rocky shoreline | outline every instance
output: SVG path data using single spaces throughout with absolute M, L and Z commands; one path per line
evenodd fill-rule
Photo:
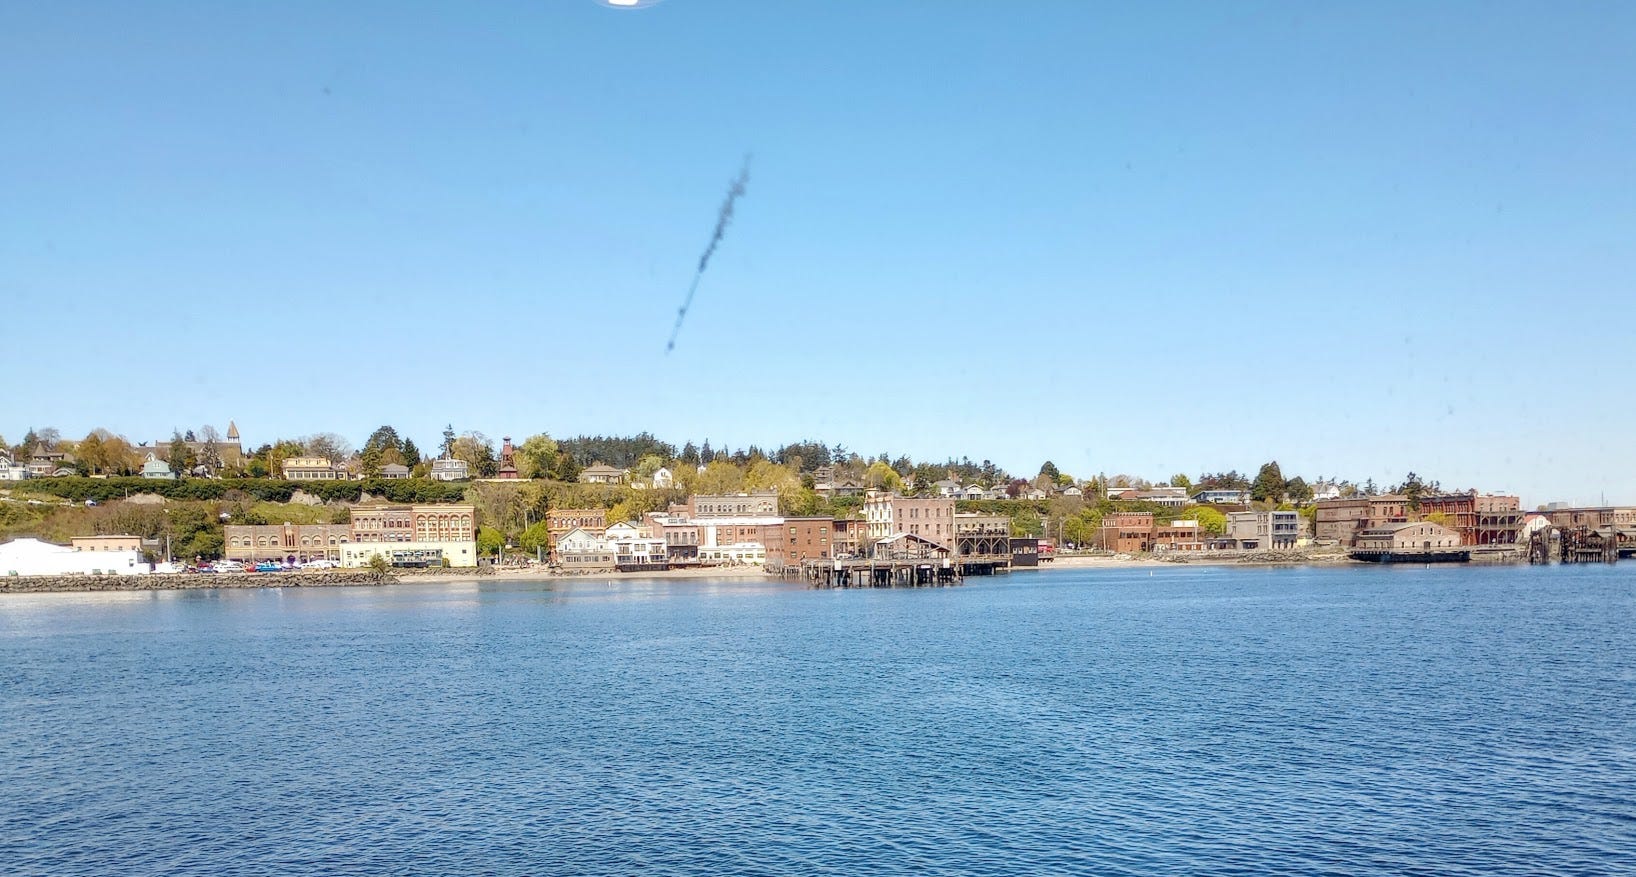
M 283 573 L 206 574 L 119 576 L 70 575 L 62 576 L 0 576 L 0 593 L 111 592 L 213 589 L 253 589 L 257 588 L 378 586 L 397 582 L 396 576 L 384 576 L 371 570 L 348 570 L 342 571 Z

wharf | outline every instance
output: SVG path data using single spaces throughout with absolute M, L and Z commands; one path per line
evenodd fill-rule
M 805 560 L 797 564 L 786 565 L 774 571 L 777 575 L 806 582 L 817 588 L 905 587 L 935 587 L 960 585 L 970 575 L 992 575 L 1008 571 L 1011 558 L 1007 555 L 973 555 L 956 558 L 926 556 Z

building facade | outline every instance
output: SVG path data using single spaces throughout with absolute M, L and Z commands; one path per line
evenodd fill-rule
M 788 566 L 797 566 L 807 560 L 828 560 L 834 557 L 834 519 L 827 517 L 790 517 L 777 524 L 764 525 L 760 540 L 766 551 L 766 563 L 770 568 L 778 569 Z
M 553 545 L 575 529 L 581 529 L 594 536 L 600 537 L 607 528 L 607 510 L 592 508 L 570 508 L 558 509 L 548 509 L 546 517 L 548 533 Z
M 441 458 L 432 461 L 429 474 L 433 480 L 449 482 L 454 481 L 464 481 L 470 479 L 470 468 L 466 461 L 455 458 Z
M 687 513 L 691 518 L 746 516 L 776 516 L 778 512 L 778 493 L 772 490 L 724 495 L 697 495 L 690 497 L 687 506 Z
M 343 480 L 346 476 L 345 469 L 322 457 L 294 457 L 284 460 L 281 466 L 283 477 L 287 480 L 309 481 L 322 480 Z
M 1459 548 L 1461 544 L 1460 534 L 1451 529 L 1432 522 L 1421 521 L 1394 523 L 1359 531 L 1356 548 L 1372 551 L 1418 551 Z
M 1099 533 L 1099 545 L 1102 549 L 1127 554 L 1143 553 L 1150 550 L 1153 543 L 1154 519 L 1152 512 L 1114 511 L 1104 516 Z
M 953 548 L 955 499 L 948 497 L 904 497 L 895 493 L 880 491 L 872 491 L 867 494 L 863 508 L 863 518 L 868 523 L 870 540 L 874 542 L 898 534 L 910 534 Z

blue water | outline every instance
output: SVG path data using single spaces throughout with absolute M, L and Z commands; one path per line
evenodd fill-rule
M 29 875 L 512 874 L 1636 874 L 1636 564 L 1615 567 L 1280 570 L 1171 568 L 1024 573 L 947 590 L 825 591 L 746 581 L 507 583 L 348 589 L 0 597 L 0 873 Z

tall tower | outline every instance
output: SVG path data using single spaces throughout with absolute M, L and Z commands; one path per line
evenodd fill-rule
M 519 479 L 519 474 L 514 461 L 514 450 L 510 436 L 504 436 L 502 445 L 500 465 L 497 474 L 500 479 Z

